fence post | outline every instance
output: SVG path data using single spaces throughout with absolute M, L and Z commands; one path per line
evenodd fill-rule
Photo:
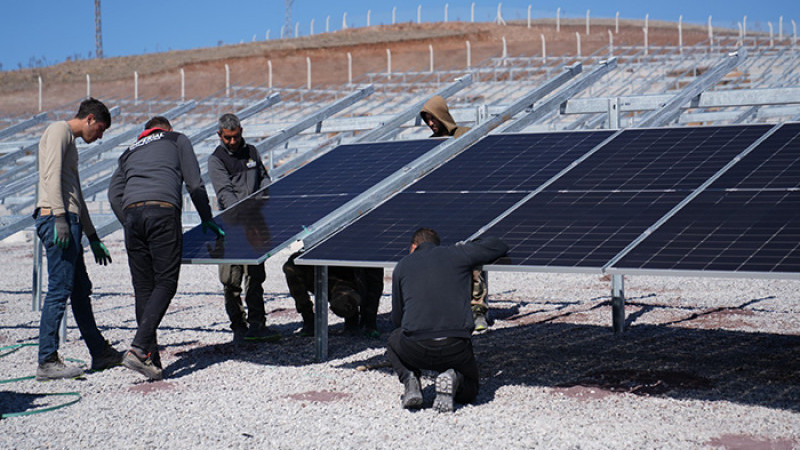
M 393 26 L 396 22 L 396 12 L 397 8 L 395 5 L 392 10 L 392 24 Z
M 348 12 L 344 12 L 343 14 L 342 25 L 342 30 L 344 30 L 348 28 L 346 21 L 347 13 Z
M 586 14 L 586 35 L 588 36 L 590 33 L 590 9 L 587 9 Z
M 502 17 L 501 6 L 502 8 L 502 3 L 498 3 L 497 14 L 497 15 L 495 20 L 497 24 L 505 26 L 506 24 L 505 20 Z
M 296 38 L 299 37 L 299 22 L 296 22 L 295 27 L 294 37 Z
M 556 21 L 556 31 L 559 32 L 560 32 L 560 16 L 561 8 L 559 7 L 557 8 Z
M 783 16 L 780 16 L 779 19 L 779 40 L 782 40 L 783 38 Z
M 326 26 L 325 30 L 327 34 L 329 32 L 330 16 L 329 14 L 326 18 Z
M 371 10 L 368 10 L 367 13 L 367 27 L 371 26 Z
M 644 54 L 647 55 L 649 54 L 648 47 L 648 28 L 646 27 L 643 28 L 644 40 Z
M 311 90 L 312 83 L 311 70 L 311 62 L 310 57 L 306 57 L 307 67 L 307 90 Z
M 507 41 L 505 36 L 503 36 L 502 39 L 502 58 L 505 59 L 508 57 L 507 45 Z
M 768 22 L 769 32 L 770 38 L 770 42 L 769 46 L 772 47 L 773 47 L 774 43 L 773 36 L 773 26 L 771 22 L 769 20 Z
M 350 52 L 347 53 L 348 65 L 348 85 L 352 85 L 352 56 Z
M 619 32 L 619 11 L 617 11 L 615 17 L 615 34 L 618 34 Z
M 469 40 L 466 41 L 466 46 L 467 56 L 466 65 L 467 69 L 471 68 L 471 45 Z
M 475 3 L 473 2 L 472 1 L 471 6 L 470 21 L 474 23 L 475 19 L 475 13 L 474 15 L 475 9 Z
M 91 81 L 90 76 L 87 72 L 86 77 L 86 96 L 87 98 L 91 97 Z
M 540 34 L 541 39 L 542 53 L 542 64 L 546 63 L 546 42 L 544 34 Z
M 230 72 L 229 65 L 225 63 L 225 83 L 226 87 L 225 91 L 226 93 L 226 97 L 230 97 Z
M 271 60 L 268 60 L 268 88 L 272 90 L 273 84 L 273 71 L 272 64 Z
M 433 73 L 434 71 L 434 52 L 432 44 L 429 44 L 430 64 L 429 72 Z
M 575 32 L 576 37 L 577 41 L 577 57 L 580 58 L 581 56 L 581 40 L 579 32 Z
M 743 17 L 742 28 L 743 34 L 743 38 L 746 37 L 746 23 L 747 17 L 745 14 Z
M 527 28 L 531 28 L 531 9 L 532 5 L 529 4 L 527 10 Z
M 709 44 L 712 48 L 713 46 L 713 34 L 712 21 L 712 17 L 713 16 L 709 15 L 708 20 L 708 37 L 710 44 Z
M 446 3 L 444 9 L 444 22 L 447 23 L 448 21 L 448 15 L 449 3 Z
M 422 6 L 423 5 L 419 4 L 417 10 L 417 22 L 418 24 L 421 23 L 421 12 Z
M 310 30 L 309 35 L 314 35 L 314 19 L 312 18 L 310 22 Z

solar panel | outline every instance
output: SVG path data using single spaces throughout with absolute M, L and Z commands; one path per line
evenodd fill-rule
M 626 130 L 545 189 L 488 229 L 482 234 L 500 237 L 509 243 L 511 264 L 518 266 L 538 267 L 542 270 L 577 271 L 598 270 L 650 226 L 768 130 L 768 125 L 706 127 Z
M 220 213 L 214 220 L 227 232 L 224 240 L 215 241 L 211 233 L 205 235 L 198 226 L 184 234 L 183 255 L 184 262 L 196 263 L 239 262 L 243 263 L 266 259 L 271 251 L 300 233 L 304 227 L 310 225 L 363 192 L 442 142 L 437 139 L 411 140 L 364 144 L 343 145 L 313 161 L 295 172 L 277 181 L 264 190 Z
M 417 228 L 425 226 L 436 229 L 445 244 L 465 239 L 551 178 L 577 159 L 612 135 L 613 131 L 603 131 L 496 135 L 486 137 L 338 233 L 307 252 L 298 261 L 326 261 L 332 265 L 352 264 L 357 265 L 390 265 L 408 253 L 410 237 Z
M 765 140 L 614 265 L 618 269 L 724 272 L 775 274 L 792 274 L 795 278 L 800 270 L 800 123 L 784 125 Z

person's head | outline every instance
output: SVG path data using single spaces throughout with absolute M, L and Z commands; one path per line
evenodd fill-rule
M 172 131 L 172 127 L 171 124 L 167 118 L 162 116 L 153 116 L 145 125 L 145 130 L 149 130 L 154 128 L 158 128 L 167 131 Z
M 443 97 L 436 95 L 427 101 L 420 112 L 420 117 L 433 132 L 433 137 L 444 137 L 451 136 L 455 131 L 457 126 L 449 111 L 446 101 Z
M 70 121 L 73 131 L 77 137 L 81 137 L 86 143 L 90 143 L 102 137 L 105 131 L 111 127 L 111 116 L 107 107 L 100 101 L 91 97 L 82 101 L 75 117 Z
M 437 246 L 440 245 L 440 239 L 438 233 L 434 230 L 430 228 L 423 228 L 425 227 L 417 229 L 411 239 L 410 253 L 414 252 L 418 246 L 426 242 L 430 242 Z
M 218 134 L 223 145 L 230 151 L 235 151 L 243 144 L 242 133 L 243 130 L 241 126 L 240 121 L 236 115 L 230 113 L 226 113 L 221 116 L 218 122 Z

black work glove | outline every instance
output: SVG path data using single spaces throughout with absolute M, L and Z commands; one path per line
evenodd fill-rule
M 60 215 L 55 217 L 54 238 L 53 243 L 58 247 L 64 249 L 68 247 L 70 240 L 70 228 L 67 219 L 66 215 Z

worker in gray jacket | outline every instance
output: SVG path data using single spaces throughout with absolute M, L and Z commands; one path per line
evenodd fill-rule
M 219 209 L 226 209 L 243 199 L 269 185 L 270 179 L 255 147 L 246 143 L 242 136 L 243 131 L 240 121 L 236 115 L 228 113 L 221 116 L 218 123 L 219 144 L 208 160 L 208 169 L 210 178 L 216 192 Z M 264 263 L 254 265 L 219 265 L 219 279 L 223 285 L 226 311 L 230 319 L 234 343 L 245 341 L 274 341 L 280 339 L 280 334 L 272 331 L 265 324 L 264 290 L 262 285 L 266 278 Z M 248 312 L 245 312 L 241 297 L 243 280 Z
M 152 381 L 163 378 L 157 340 L 157 329 L 166 312 L 177 289 L 182 253 L 182 189 L 184 184 L 201 219 L 204 232 L 209 229 L 222 237 L 225 233 L 214 223 L 208 197 L 191 141 L 184 135 L 173 131 L 168 119 L 157 115 L 149 121 L 135 143 L 120 156 L 117 169 L 112 176 L 108 194 L 112 210 L 124 227 L 125 243 L 135 296 L 137 330 L 129 351 L 125 355 L 122 362 L 124 366 L 140 373 Z

